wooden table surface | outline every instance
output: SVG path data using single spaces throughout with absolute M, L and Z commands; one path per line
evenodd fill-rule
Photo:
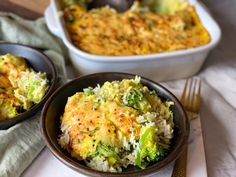
M 50 1 L 51 0 L 0 0 L 0 11 L 12 12 L 21 16 L 28 19 L 36 19 L 42 16 L 47 6 L 49 5 Z

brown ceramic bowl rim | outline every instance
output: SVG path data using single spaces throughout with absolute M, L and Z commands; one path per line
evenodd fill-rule
M 135 77 L 136 75 L 134 74 L 118 72 L 102 72 L 81 76 L 76 78 L 68 82 L 57 89 L 54 92 L 48 99 L 44 106 L 41 114 L 40 125 L 41 131 L 43 135 L 44 140 L 47 146 L 54 156 L 67 166 L 76 171 L 85 175 L 100 177 L 106 176 L 107 177 L 132 177 L 130 176 L 137 177 L 147 175 L 156 172 L 179 157 L 183 151 L 185 146 L 187 145 L 187 141 L 189 134 L 190 129 L 188 120 L 187 115 L 182 105 L 175 95 L 173 94 L 167 89 L 161 85 L 151 80 L 141 76 L 141 82 L 145 81 L 146 82 L 151 83 L 157 86 L 159 91 L 159 89 L 163 90 L 168 94 L 167 98 L 171 97 L 177 103 L 184 120 L 185 129 L 181 131 L 185 131 L 184 136 L 183 135 L 175 148 L 174 148 L 172 152 L 167 155 L 164 159 L 151 166 L 146 168 L 139 171 L 121 172 L 122 173 L 105 172 L 92 169 L 92 168 L 81 165 L 67 157 L 65 154 L 61 153 L 55 145 L 51 142 L 46 130 L 45 123 L 46 114 L 48 110 L 49 106 L 53 100 L 61 91 L 85 78 L 93 77 L 96 75 L 100 75 L 101 77 L 105 74 L 106 75 L 114 75 L 123 76 L 123 78 L 127 78 L 124 76 L 130 76 Z
M 4 129 L 9 128 L 14 125 L 24 120 L 28 119 L 36 113 L 43 105 L 49 97 L 54 90 L 57 82 L 57 74 L 56 69 L 54 65 L 47 55 L 46 55 L 35 48 L 31 47 L 32 46 L 17 43 L 5 42 L 0 42 L 0 45 L 6 45 L 20 47 L 24 48 L 40 56 L 43 61 L 48 65 L 52 73 L 52 78 L 50 81 L 50 85 L 48 90 L 41 101 L 37 104 L 33 105 L 29 110 L 22 113 L 18 115 L 13 118 L 5 120 L 1 120 L 0 122 L 0 126 L 3 126 L 3 128 L 0 128 L 0 129 Z

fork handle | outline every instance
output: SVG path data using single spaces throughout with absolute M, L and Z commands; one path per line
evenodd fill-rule
M 171 177 L 186 177 L 187 165 L 187 159 L 188 145 L 186 145 L 183 152 L 179 158 L 177 159 L 176 159 L 173 170 Z

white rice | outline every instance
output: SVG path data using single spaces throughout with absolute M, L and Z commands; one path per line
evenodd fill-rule
M 97 156 L 93 158 L 89 161 L 86 161 L 87 166 L 93 169 L 100 170 L 98 171 L 111 172 L 122 172 L 122 168 L 118 166 L 110 166 L 108 162 L 105 158 L 106 157 Z

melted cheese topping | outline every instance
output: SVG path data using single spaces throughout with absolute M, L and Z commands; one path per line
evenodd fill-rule
M 99 55 L 111 55 L 116 56 L 135 55 L 167 52 L 191 48 L 201 46 L 209 43 L 210 39 L 209 33 L 206 30 L 202 25 L 195 11 L 194 7 L 190 6 L 171 15 L 160 15 L 150 12 L 142 12 L 135 10 L 129 10 L 123 13 L 117 13 L 115 10 L 108 7 L 103 7 L 97 10 L 92 10 L 88 11 L 76 5 L 71 5 L 64 10 L 64 16 L 69 34 L 74 45 L 80 49 L 86 52 Z
M 78 157 L 79 154 L 84 159 L 89 155 L 95 152 L 99 142 L 102 142 L 111 146 L 122 147 L 124 137 L 129 140 L 132 129 L 135 128 L 136 135 L 139 136 L 140 127 L 136 120 L 138 115 L 136 111 L 129 107 L 119 104 L 115 102 L 106 102 L 96 107 L 95 101 L 97 101 L 95 95 L 87 96 L 80 92 L 69 98 L 65 108 L 65 111 L 61 119 L 63 125 L 69 125 L 70 127 L 68 132 L 70 139 L 70 147 L 72 151 L 72 156 Z

